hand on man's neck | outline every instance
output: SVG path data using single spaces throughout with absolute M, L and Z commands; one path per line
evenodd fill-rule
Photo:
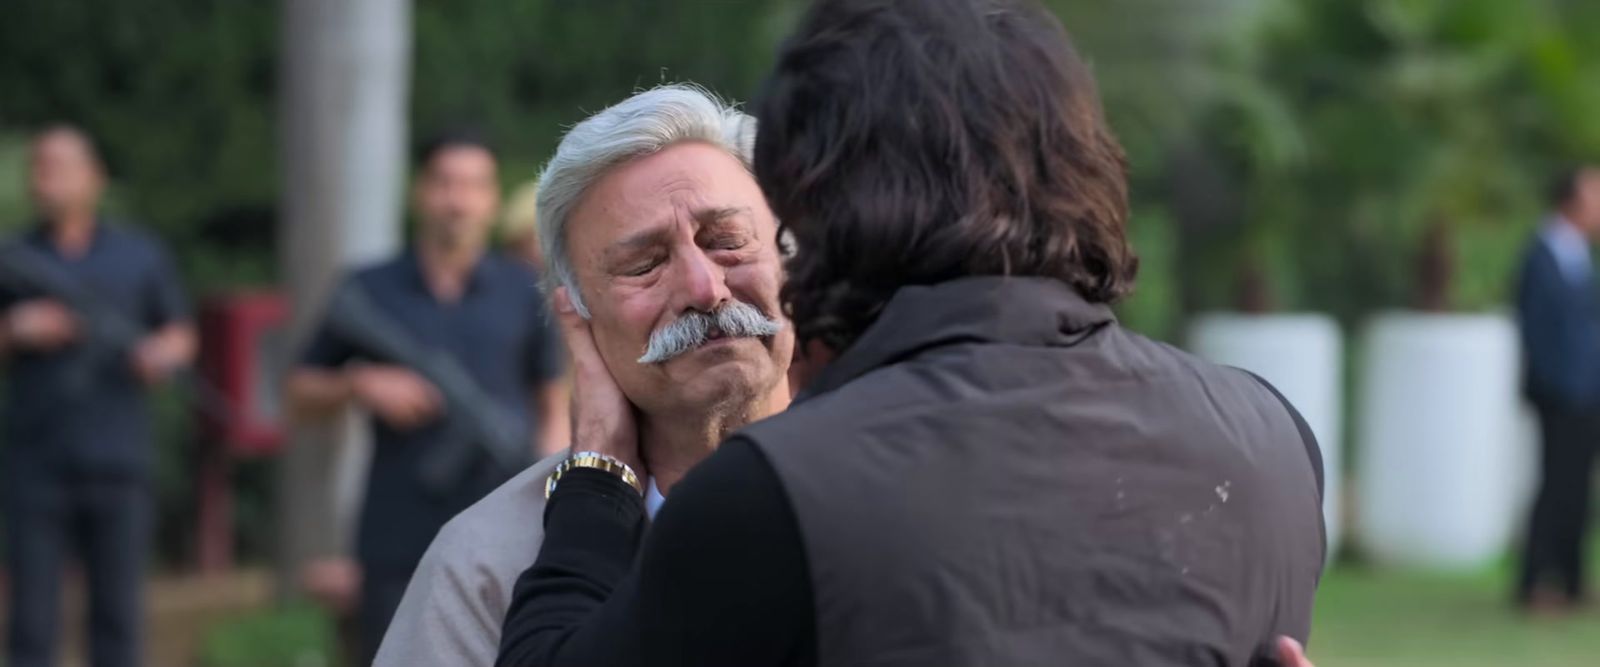
M 686 419 L 681 413 L 666 419 L 655 419 L 641 414 L 640 438 L 644 462 L 660 493 L 668 495 L 671 489 L 689 470 L 714 451 L 729 434 L 749 424 L 782 411 L 788 406 L 790 399 L 787 383 L 780 381 L 767 394 L 738 406 L 720 407 L 705 415 Z

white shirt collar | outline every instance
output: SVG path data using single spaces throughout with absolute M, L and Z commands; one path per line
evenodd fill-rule
M 649 477 L 645 499 L 647 514 L 649 518 L 654 519 L 665 500 L 664 496 L 660 491 L 654 477 Z
M 1541 238 L 1554 256 L 1561 271 L 1569 281 L 1580 282 L 1588 279 L 1592 270 L 1592 262 L 1588 241 L 1575 225 L 1561 216 L 1555 215 L 1548 220 L 1541 231 Z

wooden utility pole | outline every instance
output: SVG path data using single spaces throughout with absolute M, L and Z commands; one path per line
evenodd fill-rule
M 301 347 L 331 287 L 343 269 L 391 254 L 398 245 L 407 150 L 407 112 L 411 66 L 412 21 L 410 0 L 283 0 L 280 81 L 281 209 L 280 272 L 294 305 L 291 338 Z M 309 559 L 341 553 L 348 549 L 348 510 L 338 507 L 335 483 L 340 460 L 345 461 L 359 431 L 350 415 L 340 423 L 323 428 L 294 430 L 282 461 L 278 486 L 279 550 L 283 590 L 292 593 L 298 572 Z

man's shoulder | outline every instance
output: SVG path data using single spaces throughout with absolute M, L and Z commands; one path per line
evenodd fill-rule
M 533 560 L 542 541 L 543 486 L 562 456 L 554 456 L 534 464 L 449 521 L 437 534 L 414 574 L 381 646 L 376 665 L 488 665 L 493 662 L 502 621 L 509 606 L 516 580 Z
M 532 297 L 539 299 L 540 295 L 538 274 L 525 262 L 499 251 L 489 251 L 482 259 L 481 271 L 497 288 L 505 290 L 516 298 Z
M 536 276 L 534 270 L 526 263 L 498 249 L 485 252 L 482 259 L 484 269 L 492 272 L 499 277 L 510 277 L 518 279 L 518 282 L 524 282 L 526 278 Z
M 430 549 L 430 557 L 448 569 L 485 569 L 513 581 L 530 562 L 543 538 L 542 519 L 545 503 L 545 483 L 556 466 L 566 455 L 562 453 L 544 459 L 530 466 L 451 519 L 440 529 Z
M 383 258 L 356 263 L 348 268 L 345 273 L 346 279 L 360 282 L 365 284 L 375 281 L 381 281 L 393 278 L 401 273 L 406 265 L 407 259 L 405 254 L 401 253 Z

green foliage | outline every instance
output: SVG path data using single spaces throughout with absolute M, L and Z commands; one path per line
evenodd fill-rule
M 158 230 L 172 242 L 191 280 L 207 286 L 266 280 L 261 263 L 231 263 L 230 257 L 270 251 L 270 214 L 237 216 L 237 212 L 270 209 L 275 195 L 275 125 L 276 3 L 217 0 L 142 0 L 138 2 L 60 2 L 53 0 L 12 0 L 0 25 L 0 129 L 25 131 L 54 120 L 69 120 L 87 127 L 99 140 L 118 184 L 115 207 Z
M 1176 231 L 1169 216 L 1155 207 L 1146 207 L 1129 221 L 1130 239 L 1140 258 L 1140 269 L 1134 293 L 1116 308 L 1121 324 L 1152 338 L 1174 340 L 1178 332 L 1177 277 L 1174 272 L 1177 247 Z
M 198 664 L 202 667 L 326 667 L 334 664 L 336 642 L 333 623 L 325 613 L 310 605 L 299 605 L 261 611 L 220 625 L 205 638 L 200 649 Z
M 521 2 L 420 0 L 415 7 L 416 43 L 413 107 L 414 128 L 423 134 L 438 126 L 462 123 L 486 125 L 505 149 L 503 169 L 508 182 L 532 178 L 568 126 L 640 89 L 665 82 L 694 81 L 734 100 L 749 100 L 771 61 L 776 43 L 793 17 L 793 0 L 610 0 Z
M 25 220 L 28 214 L 28 205 L 25 198 L 23 184 L 26 177 L 27 161 L 25 141 L 23 137 L 11 134 L 0 134 L 0 231 Z
M 1507 3 L 1496 0 L 1265 0 L 1257 27 L 1220 55 L 1248 83 L 1225 90 L 1211 110 L 1206 147 L 1223 155 L 1212 162 L 1232 171 L 1241 186 L 1240 224 L 1216 243 L 1234 248 L 1240 261 L 1273 261 L 1283 252 L 1293 259 L 1286 292 L 1303 294 L 1301 305 L 1354 317 L 1373 309 L 1411 303 L 1415 294 L 1419 245 L 1426 229 L 1442 227 L 1456 266 L 1449 296 L 1453 306 L 1472 309 L 1501 304 L 1520 246 L 1541 213 L 1540 188 L 1553 164 L 1600 155 L 1594 101 L 1600 56 L 1591 39 L 1596 12 L 1573 3 L 1546 1 Z
M 1236 0 L 1122 0 L 1118 2 L 1071 2 L 1067 0 L 1045 0 L 1044 4 L 1056 14 L 1095 73 L 1108 118 L 1129 154 L 1134 173 L 1142 177 L 1158 172 L 1167 141 L 1195 129 L 1194 105 L 1203 104 L 1217 74 L 1207 56 L 1218 36 L 1229 28 Z

